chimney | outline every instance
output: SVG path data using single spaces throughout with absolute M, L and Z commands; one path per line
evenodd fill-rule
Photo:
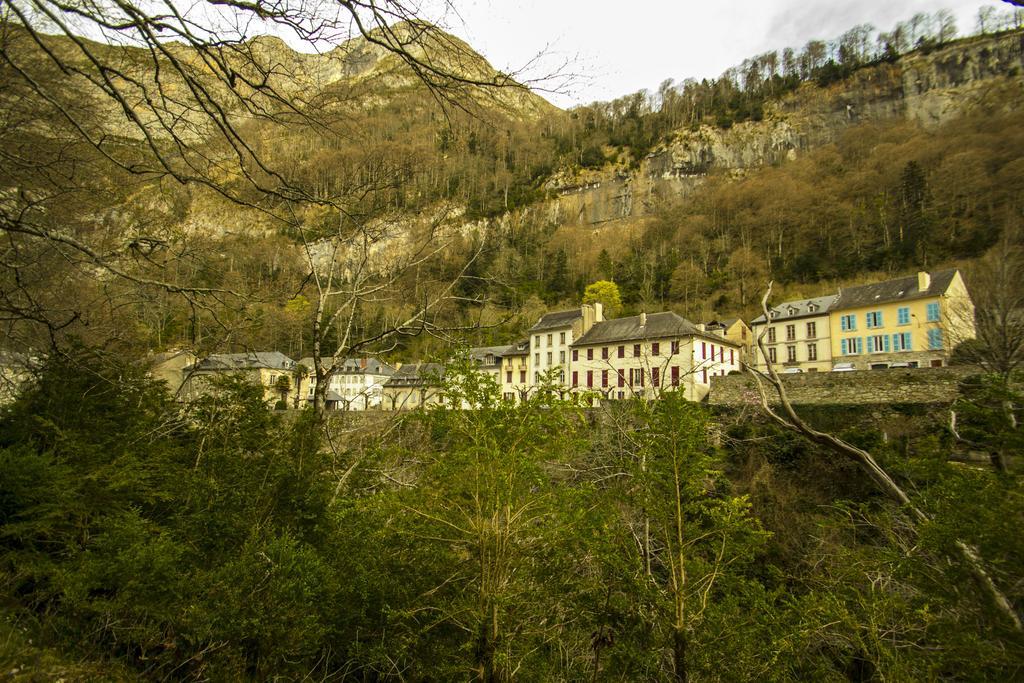
M 695 326 L 697 330 L 701 332 L 705 332 L 706 330 L 706 324 L 702 323 L 696 323 Z
M 594 302 L 595 316 L 595 322 L 600 322 L 604 321 L 603 312 L 603 304 L 599 302 Z
M 918 288 L 919 292 L 925 292 L 929 289 L 930 285 L 930 275 L 926 272 L 920 271 L 917 275 L 917 280 Z
M 646 325 L 647 320 L 647 316 L 646 312 L 641 312 L 639 317 L 640 321 L 640 324 L 641 328 L 645 327 Z
M 359 363 L 361 368 L 365 369 L 367 366 L 367 358 L 365 357 L 361 357 Z

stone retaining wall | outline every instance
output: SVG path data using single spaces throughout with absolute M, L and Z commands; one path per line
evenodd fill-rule
M 964 377 L 977 373 L 977 369 L 961 367 L 936 368 L 869 370 L 864 371 L 803 373 L 781 376 L 791 402 L 796 405 L 860 405 L 897 404 L 949 404 L 957 397 L 958 384 Z M 759 403 L 757 388 L 753 378 L 746 374 L 712 378 L 709 399 L 710 404 L 723 406 L 753 404 Z

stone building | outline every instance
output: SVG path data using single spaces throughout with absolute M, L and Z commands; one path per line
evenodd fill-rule
M 579 308 L 545 314 L 529 331 L 530 349 L 528 375 L 534 387 L 541 382 L 541 376 L 553 370 L 557 372 L 555 379 L 556 383 L 565 389 L 569 388 L 568 380 L 571 367 L 569 355 L 571 345 L 583 335 L 587 333 L 595 323 L 603 321 L 603 307 L 599 302 L 592 305 L 584 305 Z
M 767 324 L 763 314 L 752 321 L 752 356 L 756 369 L 765 370 L 767 366 L 757 346 L 757 338 L 767 326 L 767 333 L 764 340 L 769 358 L 779 371 L 785 368 L 799 369 L 805 372 L 830 371 L 832 367 L 833 353 L 829 311 L 834 307 L 837 298 L 836 294 L 822 297 L 785 302 L 769 309 L 771 320 Z

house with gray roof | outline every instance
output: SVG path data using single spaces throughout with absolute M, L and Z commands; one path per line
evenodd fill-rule
M 597 322 L 571 346 L 570 385 L 573 391 L 590 393 L 595 400 L 624 399 L 633 397 L 656 398 L 664 391 L 682 391 L 689 400 L 701 400 L 708 394 L 711 377 L 726 375 L 741 368 L 740 346 L 721 335 L 671 312 L 659 312 Z
M 766 331 L 764 341 L 769 358 L 778 369 L 790 368 L 804 372 L 831 371 L 833 361 L 830 313 L 837 303 L 837 294 L 817 297 L 784 302 L 769 309 L 771 320 L 767 322 L 763 314 L 754 319 L 751 324 L 754 367 L 764 370 L 768 367 L 757 345 L 757 340 L 762 331 Z
M 385 410 L 407 410 L 444 404 L 443 385 L 446 370 L 444 366 L 437 363 L 410 363 L 400 365 L 383 386 L 383 396 L 381 408 Z
M 542 375 L 555 372 L 556 383 L 567 389 L 571 362 L 569 358 L 570 346 L 596 324 L 604 320 L 602 303 L 584 304 L 580 308 L 553 312 L 543 315 L 529 331 L 530 349 L 528 375 L 534 385 L 539 383 Z
M 264 398 L 268 405 L 278 405 L 282 403 L 287 407 L 293 406 L 298 397 L 298 386 L 296 378 L 297 363 L 278 351 L 217 354 L 210 355 L 183 369 L 184 379 L 178 395 L 185 400 L 194 400 L 211 392 L 213 387 L 213 379 L 217 377 L 234 376 L 240 377 L 263 388 Z
M 357 357 L 342 359 L 327 358 L 323 359 L 324 368 L 330 372 L 327 379 L 328 383 L 325 405 L 326 410 L 367 410 L 380 409 L 383 399 L 383 385 L 396 371 L 392 366 L 374 357 Z M 304 404 L 312 405 L 317 383 L 314 371 L 314 361 L 312 357 L 305 357 L 298 363 L 306 369 L 302 380 L 300 394 Z

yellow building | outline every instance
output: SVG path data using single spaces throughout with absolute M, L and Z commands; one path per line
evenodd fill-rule
M 961 274 L 956 268 L 932 273 L 920 272 L 916 275 L 883 282 L 841 289 L 838 299 L 829 311 L 832 342 L 832 358 L 835 363 L 849 363 L 857 370 L 882 368 L 894 365 L 914 367 L 940 367 L 948 364 L 951 351 L 958 344 L 975 336 L 973 307 Z
M 510 346 L 502 353 L 500 378 L 503 399 L 511 401 L 521 401 L 527 398 L 532 387 L 529 371 L 530 339 L 523 339 Z

